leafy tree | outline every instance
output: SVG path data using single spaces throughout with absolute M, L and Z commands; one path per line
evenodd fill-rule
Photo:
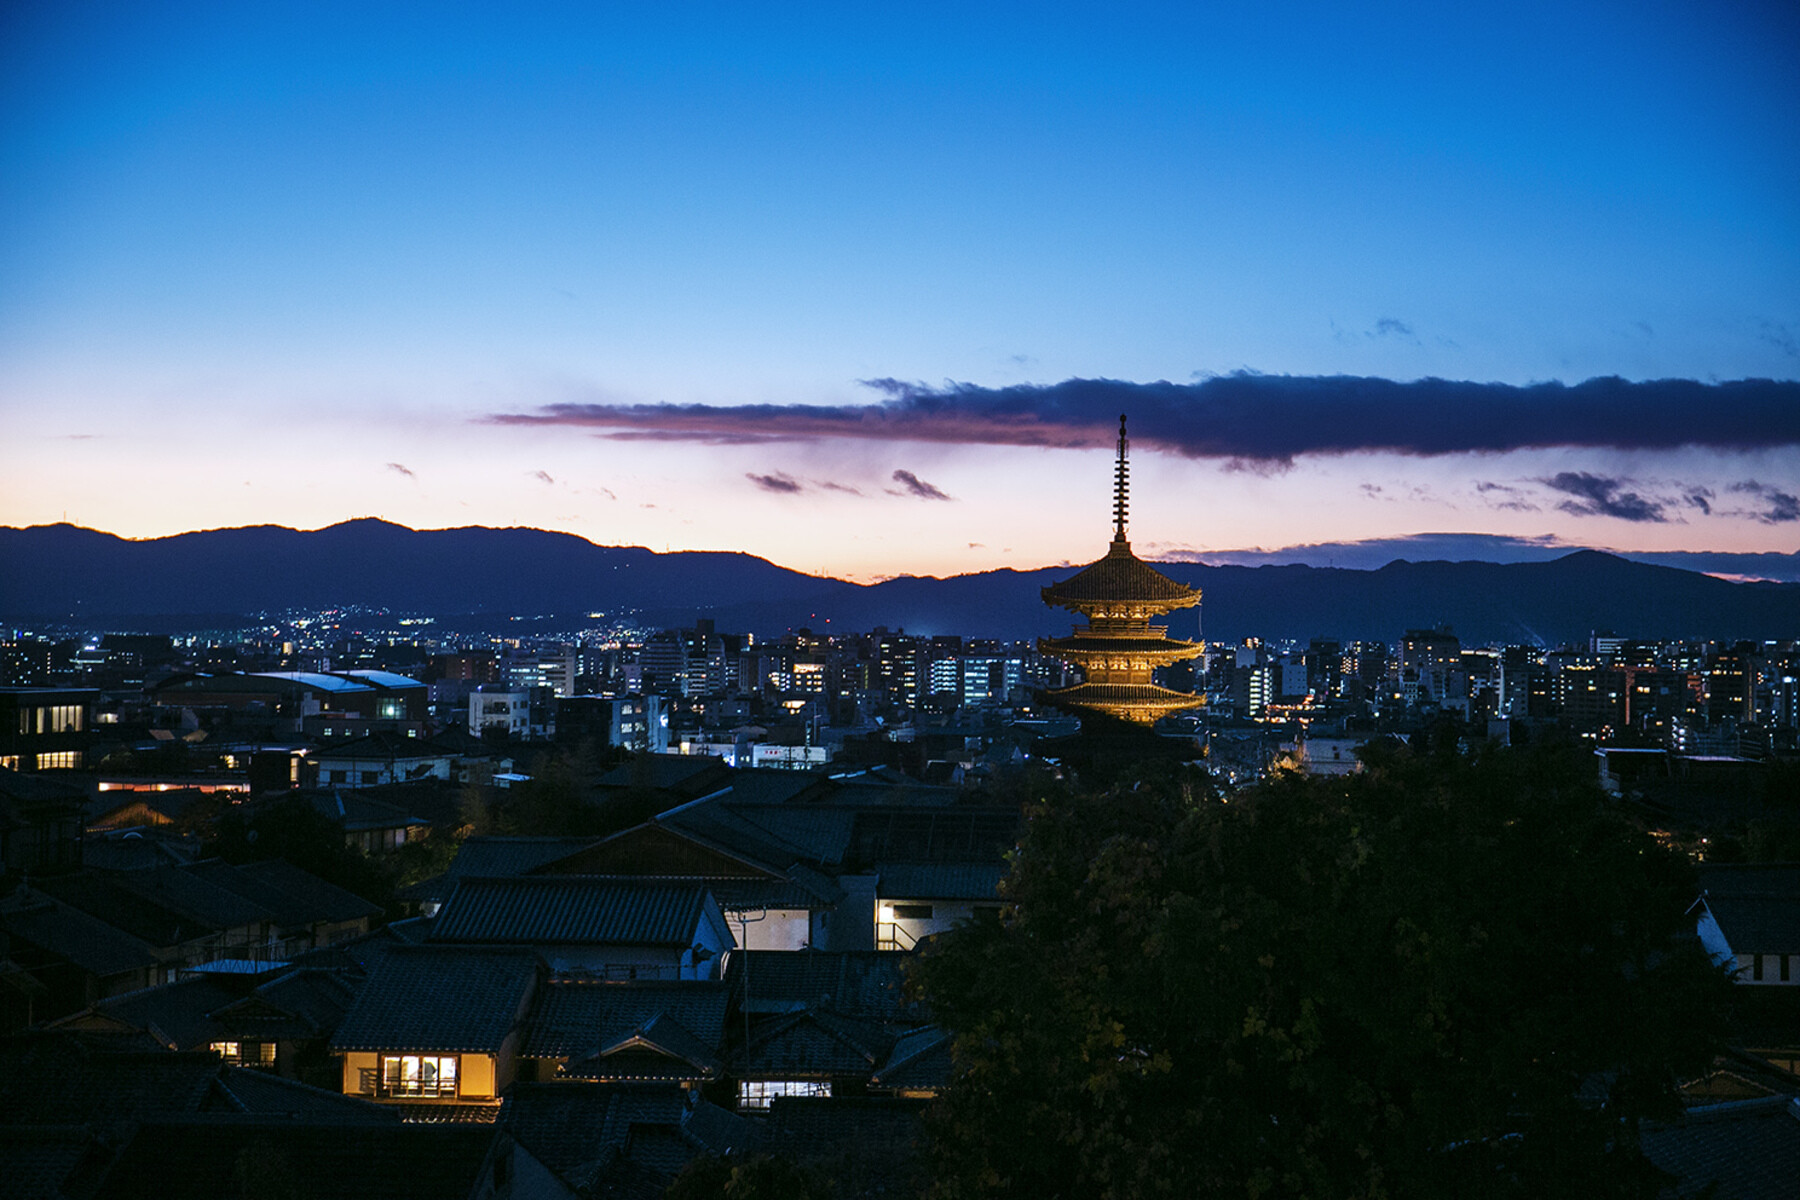
M 816 1172 L 787 1158 L 764 1154 L 727 1156 L 701 1155 L 690 1161 L 665 1192 L 665 1200 L 831 1200 L 832 1190 L 828 1181 Z
M 1655 1185 L 1635 1146 L 1636 1121 L 1674 1111 L 1676 1078 L 1710 1062 L 1727 984 L 1683 930 L 1691 869 L 1612 815 L 1581 759 L 1556 751 L 1486 751 L 1471 761 L 1438 738 L 1428 753 L 1379 753 L 1366 774 L 1341 780 L 1285 777 L 1223 803 L 1170 777 L 1095 793 L 1066 788 L 1034 805 L 1006 884 L 1003 922 L 967 924 L 924 949 L 914 981 L 956 1037 L 957 1079 L 932 1112 L 935 1196 L 1010 1196 L 1303 1195 L 1317 1197 L 1640 1195 Z
M 347 845 L 340 825 L 299 797 L 285 797 L 256 807 L 248 817 L 242 808 L 230 808 L 217 820 L 214 840 L 206 844 L 204 853 L 238 863 L 277 858 L 376 903 L 387 904 L 393 887 L 386 868 L 361 851 Z

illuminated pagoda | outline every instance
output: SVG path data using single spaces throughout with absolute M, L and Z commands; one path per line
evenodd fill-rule
M 1058 706 L 1078 712 L 1086 710 L 1147 724 L 1167 714 L 1203 705 L 1203 697 L 1163 688 L 1152 681 L 1153 669 L 1196 657 L 1204 649 L 1200 644 L 1166 637 L 1166 626 L 1151 626 L 1150 618 L 1200 603 L 1201 592 L 1172 580 L 1135 556 L 1126 537 L 1128 470 L 1126 426 L 1123 414 L 1120 419 L 1114 495 L 1114 536 L 1106 555 L 1070 578 L 1041 590 L 1044 603 L 1072 610 L 1087 619 L 1069 637 L 1039 640 L 1039 650 L 1082 668 L 1085 682 L 1046 693 L 1045 698 Z

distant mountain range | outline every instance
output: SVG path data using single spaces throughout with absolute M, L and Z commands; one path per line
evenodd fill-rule
M 910 632 L 1017 638 L 1066 632 L 1071 615 L 1042 605 L 1038 590 L 1074 569 L 998 570 L 943 579 L 907 577 L 864 586 L 795 572 L 748 554 L 717 552 L 656 553 L 640 547 L 603 547 L 573 535 L 525 528 L 418 531 L 368 518 L 309 532 L 268 525 L 134 541 L 67 524 L 0 529 L 0 619 L 27 624 L 51 622 L 120 629 L 206 627 L 251 614 L 359 605 L 441 617 L 521 618 L 526 624 L 567 627 L 578 613 L 637 614 L 648 624 L 673 628 L 710 616 L 720 629 L 772 636 L 794 628 L 859 631 L 881 626 Z M 1467 642 L 1580 643 L 1595 629 L 1644 638 L 1800 638 L 1800 583 L 1738 583 L 1589 550 L 1545 562 L 1392 562 L 1378 569 L 1158 563 L 1164 574 L 1204 591 L 1202 607 L 1170 616 L 1172 636 L 1397 639 L 1405 629 L 1448 624 Z

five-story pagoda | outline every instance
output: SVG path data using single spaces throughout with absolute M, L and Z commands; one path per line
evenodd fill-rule
M 1067 638 L 1039 639 L 1039 650 L 1082 668 L 1086 680 L 1074 686 L 1046 693 L 1046 699 L 1064 709 L 1095 711 L 1148 725 L 1163 715 L 1203 705 L 1203 697 L 1163 688 L 1152 681 L 1153 669 L 1199 656 L 1202 645 L 1166 637 L 1166 626 L 1151 626 L 1150 618 L 1200 603 L 1201 592 L 1170 579 L 1135 556 L 1126 537 L 1128 466 L 1125 416 L 1121 415 L 1114 489 L 1114 536 L 1106 556 L 1064 581 L 1040 590 L 1045 603 L 1074 611 L 1088 619 Z

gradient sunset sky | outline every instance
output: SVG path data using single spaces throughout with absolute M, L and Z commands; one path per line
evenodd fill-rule
M 424 528 L 479 524 L 565 529 L 604 544 L 749 551 L 799 569 L 858 579 L 1091 560 L 1105 548 L 1116 415 L 1133 419 L 1132 541 L 1141 554 L 1209 558 L 1329 543 L 1285 556 L 1351 563 L 1355 545 L 1477 548 L 1493 558 L 1585 545 L 1639 552 L 1794 554 L 1800 546 L 1800 8 L 1791 3 L 905 5 L 11 2 L 0 26 L 0 524 L 71 522 L 134 537 L 267 522 L 310 528 L 367 515 Z

